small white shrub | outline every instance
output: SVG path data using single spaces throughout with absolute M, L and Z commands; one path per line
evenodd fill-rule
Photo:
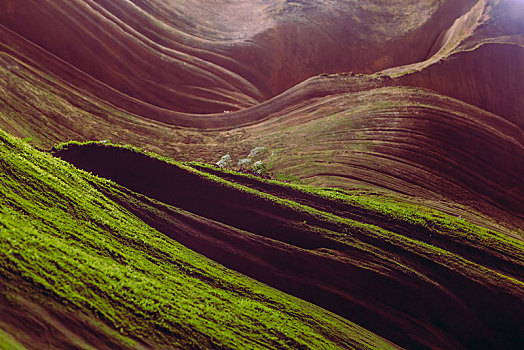
M 247 167 L 252 164 L 252 159 L 248 158 L 243 158 L 238 161 L 238 167 L 243 168 Z
M 258 161 L 253 164 L 253 172 L 254 172 L 259 175 L 265 174 L 264 173 L 268 170 L 266 170 L 266 166 L 264 165 L 262 161 Z
M 252 159 L 258 155 L 266 151 L 267 151 L 267 147 L 257 147 L 253 149 L 252 149 L 247 157 Z
M 218 167 L 223 169 L 226 168 L 231 167 L 232 163 L 232 159 L 230 155 L 228 154 L 225 155 L 221 157 L 221 158 L 216 164 Z

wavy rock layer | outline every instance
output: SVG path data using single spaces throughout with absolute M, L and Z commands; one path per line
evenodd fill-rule
M 183 166 L 168 163 L 128 150 L 93 144 L 82 146 L 71 145 L 55 154 L 83 169 L 112 180 L 123 186 L 121 192 L 101 190 L 153 227 L 193 249 L 227 266 L 334 312 L 383 336 L 401 346 L 409 348 L 453 348 L 512 347 L 523 339 L 517 316 L 524 310 L 524 289 L 520 282 L 510 282 L 522 278 L 523 263 L 517 240 L 514 249 L 504 243 L 500 248 L 486 243 L 503 237 L 509 233 L 499 227 L 493 231 L 477 228 L 467 233 L 459 222 L 449 225 L 443 223 L 451 218 L 437 211 L 425 218 L 429 221 L 412 221 L 408 216 L 396 218 L 378 210 L 359 206 L 356 202 L 336 200 L 333 195 L 329 196 L 199 166 Z M 468 237 L 478 237 L 467 243 Z M 377 203 L 386 198 L 378 196 Z M 420 214 L 427 209 L 417 208 Z
M 399 1 L 307 1 L 273 0 L 239 1 L 45 0 L 8 0 L 0 2 L 0 128 L 45 149 L 63 141 L 103 139 L 135 145 L 181 160 L 195 160 L 214 163 L 227 153 L 237 162 L 257 146 L 268 149 L 264 161 L 274 176 L 349 190 L 363 190 L 424 205 L 480 225 L 522 242 L 524 238 L 524 24 L 524 2 L 516 0 L 451 0 Z M 377 265 L 395 269 L 386 263 L 307 234 L 311 241 L 299 241 L 301 231 L 287 226 L 271 227 L 284 234 L 288 228 L 297 235 L 278 243 L 222 212 L 205 218 L 205 227 L 176 221 L 166 206 L 169 218 L 156 217 L 155 204 L 147 203 L 145 209 L 128 208 L 168 235 L 226 265 L 355 320 L 401 345 L 450 348 L 510 345 L 519 341 L 511 310 L 522 310 L 522 294 L 501 292 L 481 278 L 455 272 L 460 264 L 443 268 L 438 256 L 422 256 L 408 249 L 393 247 L 386 238 L 361 239 L 427 277 L 424 281 L 403 275 L 362 272 L 355 262 L 370 259 Z M 89 167 L 137 191 L 198 216 L 205 216 L 199 207 L 205 200 L 173 202 L 122 178 L 122 171 L 102 153 L 108 164 L 97 165 L 93 153 L 80 151 L 69 160 L 89 158 Z M 254 223 L 269 222 L 279 215 L 233 191 L 224 193 L 211 186 L 208 199 L 232 210 L 245 210 Z M 494 270 L 506 272 L 520 284 L 522 276 L 512 264 L 483 256 L 463 244 L 458 255 Z M 384 295 L 389 284 L 431 306 L 428 311 L 400 301 L 401 295 Z M 314 266 L 316 279 L 308 280 L 307 271 L 296 269 L 284 272 L 289 256 L 300 258 L 305 266 Z M 366 212 L 359 215 L 360 221 L 395 231 L 392 223 Z M 364 289 L 327 272 L 346 270 L 362 278 Z M 204 245 L 212 227 L 223 235 L 216 248 Z M 309 198 L 300 198 L 307 205 L 331 213 L 330 205 Z M 176 235 L 167 228 L 173 222 L 193 233 L 188 236 Z M 277 258 L 266 275 L 260 273 L 265 255 Z M 342 217 L 354 215 L 356 208 L 332 209 Z M 142 160 L 133 160 L 123 165 L 143 169 Z M 428 244 L 425 228 L 416 237 Z M 243 201 L 240 207 L 220 198 Z M 400 234 L 409 235 L 410 227 L 402 226 Z M 232 248 L 237 244 L 250 248 L 242 251 Z M 179 195 L 162 188 L 160 193 Z M 246 254 L 236 259 L 233 253 Z M 504 322 L 506 330 L 496 327 Z
M 46 70 L 51 69 L 67 82 L 133 111 L 122 98 L 138 99 L 147 105 L 180 112 L 199 113 L 220 112 L 245 108 L 278 94 L 307 78 L 320 73 L 350 71 L 371 73 L 382 69 L 424 60 L 440 33 L 449 27 L 456 17 L 471 7 L 474 1 L 410 1 L 399 8 L 396 2 L 383 1 L 379 4 L 362 4 L 358 1 L 314 1 L 304 2 L 269 0 L 263 1 L 217 1 L 205 4 L 199 1 L 160 1 L 152 5 L 144 1 L 70 1 L 48 2 L 25 0 L 4 2 L 0 15 L 3 34 L 11 37 L 1 41 L 25 46 L 35 44 L 46 51 L 22 48 L 15 53 L 38 64 L 50 54 L 62 60 L 54 69 L 44 62 L 39 65 Z

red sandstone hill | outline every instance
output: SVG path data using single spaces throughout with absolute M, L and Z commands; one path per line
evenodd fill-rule
M 107 140 L 134 145 L 180 160 L 214 163 L 228 153 L 235 164 L 259 146 L 268 152 L 261 159 L 275 178 L 300 181 L 304 184 L 396 196 L 501 231 L 522 242 L 524 235 L 524 2 L 519 0 L 330 1 L 324 0 L 293 1 L 287 0 L 228 1 L 174 0 L 2 0 L 0 4 L 0 128 L 44 150 L 67 140 Z M 410 326 L 394 328 L 391 314 L 389 325 L 373 331 L 402 345 L 416 346 L 419 334 Z M 466 344 L 452 334 L 450 315 L 438 315 L 449 323 L 439 329 L 445 344 Z M 102 175 L 110 171 L 102 155 L 101 165 L 89 165 Z M 380 318 L 378 313 L 358 320 L 369 325 Z M 301 296 L 320 304 L 310 289 Z M 279 281 L 277 288 L 290 291 L 294 289 Z M 422 315 L 429 330 L 433 316 Z M 230 266 L 240 271 L 242 264 L 235 260 Z M 213 250 L 212 258 L 220 261 L 221 252 Z M 138 183 L 128 188 L 143 194 Z M 337 313 L 337 304 L 323 306 Z M 462 337 L 473 337 L 465 326 Z M 184 244 L 196 247 L 187 236 Z M 259 217 L 275 217 L 264 212 Z M 349 319 L 349 313 L 338 312 Z
M 387 1 L 365 4 L 355 1 L 326 2 L 260 1 L 217 1 L 213 3 L 162 1 L 154 5 L 141 1 L 73 1 L 55 2 L 7 1 L 0 12 L 2 56 L 2 83 L 4 94 L 2 126 L 17 135 L 33 138 L 35 144 L 46 147 L 67 139 L 104 139 L 144 146 L 179 159 L 215 161 L 225 153 L 246 153 L 255 146 L 296 149 L 274 164 L 274 171 L 290 173 L 316 183 L 331 184 L 353 186 L 347 175 L 355 173 L 354 163 L 310 160 L 305 168 L 289 170 L 287 165 L 302 161 L 292 154 L 308 153 L 307 146 L 282 142 L 279 135 L 268 130 L 266 125 L 277 125 L 276 118 L 292 119 L 294 124 L 305 124 L 308 144 L 313 146 L 320 142 L 318 133 L 307 126 L 312 120 L 343 112 L 347 119 L 364 118 L 368 124 L 378 115 L 388 116 L 379 123 L 398 124 L 393 118 L 414 118 L 408 130 L 401 131 L 413 144 L 418 134 L 430 141 L 419 146 L 430 158 L 441 162 L 429 165 L 402 150 L 411 146 L 402 141 L 396 144 L 396 153 L 403 152 L 404 177 L 389 173 L 398 185 L 386 184 L 373 174 L 373 185 L 405 193 L 422 195 L 420 188 L 430 187 L 430 193 L 484 206 L 483 201 L 521 217 L 523 185 L 520 179 L 522 171 L 523 50 L 522 5 L 519 1 L 485 1 L 412 1 L 401 6 Z M 464 113 L 453 109 L 444 111 L 438 106 L 444 98 L 432 93 L 404 93 L 401 86 L 425 88 L 481 108 L 509 122 L 506 127 L 480 110 L 470 109 L 467 113 L 472 128 L 483 128 L 488 122 L 492 134 L 512 138 L 512 146 L 481 136 L 486 145 L 481 146 L 464 124 L 457 124 Z M 377 88 L 398 86 L 398 93 L 389 90 L 365 116 L 355 116 L 340 103 L 375 94 Z M 443 112 L 456 115 L 446 131 L 436 133 L 424 119 Z M 348 153 L 347 134 L 332 135 L 330 150 Z M 474 154 L 473 164 L 464 165 L 459 152 L 440 148 L 454 144 L 457 139 L 461 140 L 460 150 Z M 377 171 L 365 153 L 352 150 L 350 156 L 371 171 Z M 514 178 L 500 183 L 498 175 L 482 172 L 486 165 L 476 165 L 477 160 Z M 366 132 L 378 142 L 389 142 L 390 135 Z M 457 174 L 456 163 L 464 167 L 479 180 Z M 350 175 L 355 181 L 370 183 L 365 177 Z M 343 73 L 349 71 L 376 74 L 365 76 Z M 320 73 L 335 73 L 329 76 L 306 79 Z M 414 113 L 403 105 L 420 105 Z M 410 177 L 421 179 L 410 186 Z

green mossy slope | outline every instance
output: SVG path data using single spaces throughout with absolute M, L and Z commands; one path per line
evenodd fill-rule
M 1 309 L 0 323 L 2 348 L 16 343 L 35 348 L 41 346 L 62 347 L 101 348 L 105 346 L 127 348 L 146 347 L 221 348 L 315 348 L 324 349 L 341 347 L 384 348 L 393 346 L 370 332 L 312 305 L 289 296 L 222 267 L 169 239 L 110 200 L 89 183 L 98 181 L 95 177 L 49 155 L 37 151 L 18 139 L 0 131 L 0 257 Z M 40 339 L 20 320 L 29 319 L 45 312 L 44 339 Z M 45 330 L 57 329 L 60 322 L 67 339 L 47 335 Z M 86 329 L 77 325 L 92 325 Z M 23 312 L 36 314 L 23 316 Z
M 165 234 L 218 262 L 282 290 L 326 308 L 402 346 L 409 348 L 454 348 L 513 347 L 522 341 L 523 329 L 517 318 L 524 309 L 524 246 L 518 233 L 498 225 L 485 216 L 480 225 L 472 223 L 462 217 L 450 215 L 399 196 L 325 189 L 266 180 L 197 163 L 181 163 L 127 146 L 116 146 L 105 143 L 84 143 L 73 142 L 57 146 L 56 155 L 82 168 L 114 181 L 100 180 L 93 184 L 101 191 Z M 178 232 L 184 227 L 185 235 Z

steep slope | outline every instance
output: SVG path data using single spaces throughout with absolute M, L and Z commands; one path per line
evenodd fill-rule
M 373 331 L 398 344 L 410 348 L 451 348 L 512 347 L 522 341 L 522 329 L 518 319 L 524 310 L 523 253 L 522 240 L 511 238 L 516 234 L 493 223 L 485 222 L 489 229 L 474 225 L 460 218 L 407 202 L 399 197 L 292 186 L 196 164 L 185 165 L 128 149 L 93 143 L 83 145 L 74 143 L 60 146 L 56 154 L 82 168 L 113 180 L 124 187 L 118 191 L 107 189 L 100 190 L 161 231 L 192 249 L 243 273 L 328 309 Z
M 366 330 L 312 305 L 291 297 L 231 271 L 206 259 L 156 231 L 103 194 L 97 187 L 103 186 L 104 191 L 118 191 L 111 183 L 80 171 L 65 163 L 33 149 L 23 142 L 0 132 L 0 330 L 0 348 L 63 348 L 131 349 L 144 348 L 251 348 L 311 347 L 320 349 L 346 347 L 366 348 L 395 346 Z
M 524 102 L 522 98 L 522 92 L 524 88 L 524 44 L 492 43 L 485 43 L 472 49 L 453 54 L 437 64 L 432 65 L 422 71 L 406 75 L 399 78 L 401 84 L 405 85 L 429 88 L 479 107 L 504 117 L 524 129 Z
M 521 95 L 524 88 L 524 28 L 522 19 L 524 15 L 524 3 L 519 0 L 490 1 L 481 0 L 468 12 L 456 20 L 452 27 L 441 33 L 439 40 L 435 43 L 434 52 L 427 60 L 407 66 L 392 68 L 381 73 L 400 77 L 397 82 L 403 85 L 429 88 L 439 92 L 482 108 L 506 118 L 520 127 L 524 127 L 524 100 Z

